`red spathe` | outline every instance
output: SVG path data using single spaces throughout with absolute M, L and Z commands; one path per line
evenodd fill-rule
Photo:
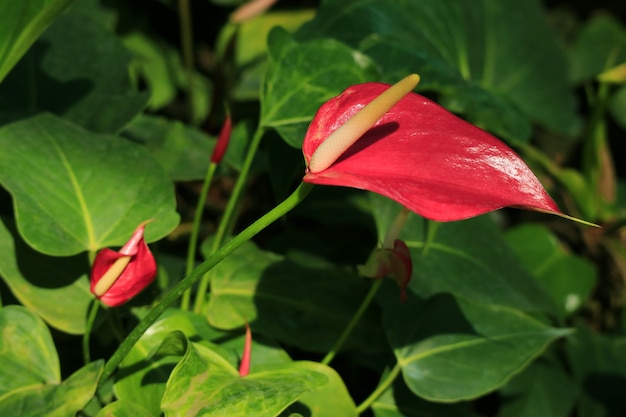
M 414 93 L 409 93 L 388 112 L 333 164 L 325 170 L 315 174 L 307 172 L 303 180 L 313 184 L 343 186 L 372 191 L 392 199 L 424 217 L 438 221 L 454 221 L 472 217 L 507 206 L 542 210 L 560 215 L 560 211 L 536 177 L 520 157 L 500 140 L 454 115 L 429 99 Z M 303 143 L 303 151 L 307 165 L 319 144 L 363 107 L 390 86 L 380 83 L 366 83 L 350 87 L 341 94 L 325 103 L 318 111 L 310 125 Z

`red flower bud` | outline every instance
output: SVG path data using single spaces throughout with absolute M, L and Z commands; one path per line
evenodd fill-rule
M 250 327 L 248 323 L 246 323 L 246 329 L 244 349 L 243 352 L 239 369 L 239 373 L 242 378 L 248 375 L 250 371 L 251 361 L 252 336 Z
M 402 240 L 395 240 L 393 249 L 387 248 L 378 248 L 372 254 L 365 265 L 358 268 L 360 274 L 369 278 L 380 279 L 387 277 L 396 282 L 400 288 L 401 292 L 401 301 L 406 301 L 406 288 L 412 276 L 412 262 L 409 248 Z
M 219 135 L 211 157 L 211 162 L 218 164 L 220 163 L 227 149 L 230 140 L 232 128 L 232 122 L 230 114 L 228 113 L 225 119 L 221 130 Z
M 98 252 L 94 261 L 90 278 L 91 283 L 90 291 L 107 306 L 115 307 L 125 303 L 146 288 L 156 277 L 157 269 L 156 262 L 143 237 L 144 229 L 147 222 L 143 222 L 137 228 L 128 242 L 117 252 L 106 248 Z

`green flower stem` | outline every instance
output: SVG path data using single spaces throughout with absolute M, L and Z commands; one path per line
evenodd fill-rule
M 87 364 L 91 362 L 90 350 L 89 345 L 90 337 L 97 313 L 100 305 L 100 301 L 94 298 L 91 302 L 88 309 L 88 315 L 86 323 L 85 333 L 83 334 L 83 338 L 82 343 L 84 363 Z
M 197 249 L 197 245 L 199 232 L 206 199 L 213 177 L 218 165 L 212 162 L 209 165 L 199 197 L 194 218 L 191 234 L 188 247 L 186 263 L 185 275 L 189 275 L 193 270 L 195 263 L 195 257 Z M 181 310 L 188 310 L 189 308 L 191 294 L 191 290 L 187 290 L 183 296 L 181 302 Z
M 106 363 L 100 381 L 100 386 L 111 377 L 116 369 L 145 331 L 158 319 L 161 314 L 212 268 L 243 244 L 298 205 L 314 187 L 311 183 L 301 183 L 297 189 L 281 203 L 245 229 L 210 256 L 177 284 L 172 290 L 165 295 L 161 302 L 154 306 L 124 340 Z
M 391 385 L 400 373 L 401 369 L 401 366 L 399 362 L 397 362 L 393 369 L 389 373 L 386 377 L 378 386 L 357 408 L 357 414 L 360 414 L 367 410 Z
M 333 347 L 321 361 L 322 364 L 327 365 L 332 361 L 343 345 L 371 303 L 382 283 L 382 279 L 377 279 L 372 284 L 369 290 L 358 309 L 351 319 L 347 326 L 345 328 Z
M 180 29 L 182 53 L 188 87 L 187 96 L 188 100 L 189 120 L 193 120 L 193 105 L 194 101 L 193 84 L 193 78 L 195 70 L 194 66 L 193 47 L 192 26 L 190 4 L 190 0 L 179 0 L 178 3 Z
M 233 221 L 242 194 L 246 183 L 247 183 L 248 175 L 258 148 L 266 129 L 259 126 L 256 131 L 248 148 L 247 153 L 238 178 L 217 229 L 213 242 L 211 250 L 211 254 L 216 252 L 221 246 L 229 226 Z M 201 279 L 195 299 L 194 308 L 194 313 L 201 313 L 210 281 L 210 275 L 207 274 Z

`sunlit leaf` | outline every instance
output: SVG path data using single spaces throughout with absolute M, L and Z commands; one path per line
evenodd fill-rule
M 93 134 L 52 115 L 45 114 L 8 125 L 0 129 L 0 147 L 5 150 L 0 155 L 0 182 L 13 196 L 18 230 L 28 244 L 40 252 L 59 256 L 76 254 L 86 250 L 94 251 L 103 247 L 121 245 L 126 242 L 138 224 L 146 220 L 155 219 L 146 229 L 146 241 L 153 241 L 164 236 L 176 226 L 179 217 L 176 212 L 173 185 L 160 166 L 144 148 L 117 137 Z

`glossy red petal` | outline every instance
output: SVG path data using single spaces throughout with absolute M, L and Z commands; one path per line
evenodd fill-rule
M 410 93 L 402 99 L 332 165 L 324 171 L 314 174 L 307 172 L 303 180 L 313 184 L 344 186 L 372 191 L 392 199 L 424 217 L 438 221 L 451 221 L 465 219 L 507 206 L 513 206 L 561 213 L 536 177 L 519 156 L 500 140 L 454 115 L 432 101 L 415 93 Z M 390 86 L 379 83 L 366 83 L 353 86 L 326 103 L 319 109 L 308 130 L 303 143 L 303 151 L 307 165 L 320 143 L 364 106 Z

